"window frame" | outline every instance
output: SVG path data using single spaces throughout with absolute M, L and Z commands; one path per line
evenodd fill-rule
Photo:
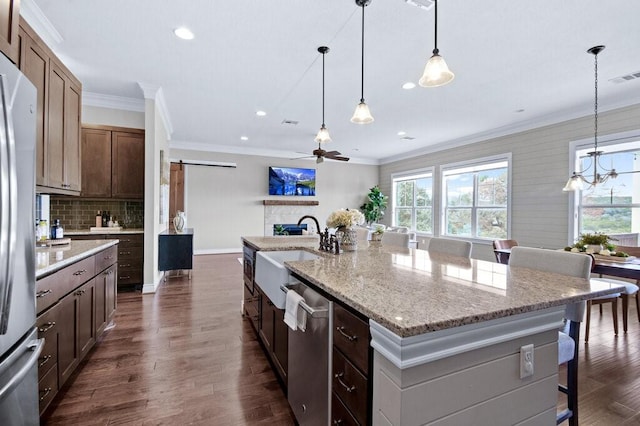
M 416 232 L 416 235 L 425 236 L 435 236 L 435 220 L 434 216 L 435 210 L 435 167 L 427 167 L 424 168 L 393 173 L 391 174 L 392 208 L 392 226 L 399 226 L 396 222 L 396 182 L 401 181 L 416 180 L 422 178 L 431 178 L 431 225 L 432 233 L 416 230 L 416 216 L 415 212 L 416 208 L 415 201 L 415 190 L 414 195 L 413 204 L 411 208 L 412 212 L 412 226 L 410 230 L 412 232 Z
M 574 191 L 569 198 L 568 219 L 568 226 L 567 245 L 573 245 L 579 235 L 581 226 L 581 191 Z M 574 171 L 579 172 L 578 168 L 580 164 L 579 155 L 581 152 L 593 150 L 594 141 L 593 137 L 576 140 L 569 142 L 569 169 L 567 174 L 567 178 L 572 175 Z M 602 136 L 598 136 L 598 149 L 607 152 L 606 148 L 611 146 L 640 141 L 640 129 L 623 132 Z M 626 205 L 623 207 L 632 207 L 632 205 Z
M 511 239 L 512 215 L 512 153 L 504 153 L 495 155 L 452 163 L 444 164 L 440 167 L 440 207 L 439 218 L 440 224 L 439 235 L 447 238 L 460 239 L 481 244 L 486 244 L 495 238 L 491 238 L 478 237 L 476 226 L 478 209 L 483 209 L 478 204 L 476 187 L 477 177 L 474 177 L 473 205 L 471 206 L 472 214 L 472 223 L 473 235 L 469 236 L 451 235 L 446 232 L 447 228 L 446 215 L 447 207 L 446 176 L 458 173 L 464 173 L 464 169 L 472 169 L 468 171 L 475 173 L 479 171 L 494 168 L 486 166 L 496 165 L 499 163 L 506 163 L 507 173 L 507 199 L 506 212 L 507 218 L 506 235 L 505 239 Z

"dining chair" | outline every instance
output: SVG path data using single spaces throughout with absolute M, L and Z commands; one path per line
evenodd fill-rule
M 607 278 L 607 280 L 615 283 L 624 286 L 625 290 L 612 299 L 605 297 L 594 299 L 587 303 L 587 312 L 585 341 L 588 341 L 591 310 L 592 305 L 599 305 L 601 315 L 602 313 L 602 303 L 612 302 L 612 310 L 614 313 L 614 334 L 618 335 L 617 312 L 617 300 L 619 296 L 622 300 L 622 308 L 623 330 L 626 333 L 628 329 L 628 314 L 629 298 L 635 297 L 636 308 L 640 322 L 640 307 L 639 290 L 640 280 L 636 280 L 636 284 L 620 280 L 612 280 Z M 621 251 L 635 257 L 640 257 L 640 247 L 626 246 L 616 246 L 616 251 Z M 611 295 L 611 297 L 616 295 Z
M 493 246 L 494 250 L 503 249 L 510 249 L 513 247 L 518 245 L 518 241 L 511 239 L 498 239 L 493 241 Z M 499 253 L 494 251 L 495 256 L 498 263 L 505 264 L 509 264 L 509 255 L 503 253 Z
M 406 233 L 390 232 L 384 232 L 383 236 L 381 241 L 383 246 L 394 246 L 398 247 L 409 248 L 410 235 Z
M 569 420 L 569 426 L 578 426 L 578 346 L 580 327 L 585 311 L 585 301 L 565 306 L 565 324 L 558 336 L 558 365 L 567 363 L 567 385 L 558 384 L 558 390 L 567 396 L 567 409 L 557 413 L 556 424 Z M 592 265 L 592 257 L 580 254 L 517 246 L 512 248 L 509 261 L 509 268 L 521 267 L 570 276 L 589 279 Z
M 471 257 L 472 244 L 471 242 L 446 238 L 435 237 L 430 239 L 427 251 L 434 253 L 440 253 L 469 258 Z
M 370 232 L 367 228 L 359 226 L 355 226 L 354 228 L 356 232 L 357 236 L 358 242 L 366 242 L 369 240 L 369 236 Z

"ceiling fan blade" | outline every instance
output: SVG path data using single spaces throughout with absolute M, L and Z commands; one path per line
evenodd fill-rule
M 325 152 L 325 156 L 329 157 L 330 156 L 340 156 L 341 154 L 340 152 L 333 150 L 335 151 L 331 151 Z
M 326 157 L 333 160 L 344 161 L 349 161 L 350 158 L 342 156 L 334 156 L 330 157 Z

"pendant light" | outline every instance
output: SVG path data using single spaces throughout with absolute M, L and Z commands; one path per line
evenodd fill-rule
M 578 172 L 574 172 L 563 189 L 564 192 L 575 191 L 583 189 L 582 184 L 587 183 L 590 187 L 594 187 L 605 182 L 610 178 L 615 178 L 619 175 L 614 168 L 607 170 L 600 164 L 599 160 L 604 151 L 598 151 L 598 54 L 606 47 L 602 45 L 591 47 L 587 52 L 594 55 L 594 85 L 595 89 L 594 108 L 594 149 L 586 154 L 591 160 L 591 164 L 584 170 Z M 583 176 L 588 170 L 593 164 L 593 177 L 588 179 Z M 607 173 L 601 174 L 598 171 L 598 167 Z
M 364 99 L 364 22 L 364 10 L 366 6 L 370 4 L 371 0 L 355 0 L 356 4 L 362 7 L 362 16 L 361 39 L 362 40 L 361 47 L 361 95 L 360 102 L 357 106 L 354 114 L 351 119 L 351 122 L 359 124 L 367 124 L 373 122 L 374 120 Z
M 322 55 L 322 124 L 314 140 L 319 143 L 325 143 L 332 142 L 328 131 L 325 125 L 325 55 L 331 50 L 325 46 L 321 46 L 317 49 Z
M 439 55 L 439 51 L 437 47 L 437 36 L 438 32 L 437 29 L 438 15 L 437 10 L 439 1 L 435 0 L 435 27 L 434 48 L 432 57 L 428 61 L 425 67 L 424 72 L 419 82 L 420 86 L 425 87 L 437 87 L 442 86 L 452 81 L 455 77 L 454 73 L 450 71 L 443 57 Z

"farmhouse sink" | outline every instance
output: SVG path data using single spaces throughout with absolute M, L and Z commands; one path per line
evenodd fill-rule
M 280 309 L 285 309 L 286 294 L 280 290 L 280 286 L 288 283 L 290 274 L 284 265 L 284 261 L 293 261 L 314 260 L 319 258 L 319 256 L 304 250 L 289 250 L 285 251 L 258 251 L 256 255 L 255 277 L 255 281 L 275 306 Z

